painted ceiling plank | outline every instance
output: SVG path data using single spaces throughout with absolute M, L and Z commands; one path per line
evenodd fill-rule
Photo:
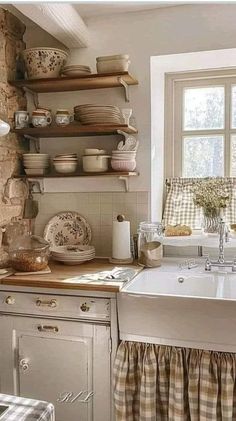
M 66 3 L 45 3 L 27 4 L 15 3 L 14 6 L 22 13 L 62 43 L 69 48 L 80 48 L 87 47 L 89 42 L 89 33 L 86 25 L 83 20 L 75 9 L 72 4 Z

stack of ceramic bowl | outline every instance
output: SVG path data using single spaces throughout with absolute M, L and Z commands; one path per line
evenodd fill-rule
M 86 104 L 82 105 L 74 106 L 75 119 L 85 125 L 118 125 L 122 124 L 122 119 L 120 111 L 118 107 L 110 105 L 99 105 Z
M 74 76 L 87 75 L 91 74 L 91 70 L 89 66 L 83 65 L 68 65 L 64 67 L 61 74 L 64 76 Z
M 120 54 L 118 55 L 107 56 L 97 57 L 96 60 L 97 72 L 100 73 L 107 73 L 124 72 L 128 71 L 129 66 L 130 64 L 129 55 L 125 54 Z
M 77 155 L 76 153 L 69 153 L 67 154 L 60 154 L 55 156 L 53 160 L 53 164 L 56 171 L 56 172 L 64 174 L 74 173 L 76 171 L 78 162 Z
M 44 175 L 49 167 L 50 165 L 49 155 L 47 154 L 33 153 L 26 153 L 28 154 L 23 154 L 23 163 L 25 171 L 27 175 Z
M 87 261 L 93 260 L 95 257 L 95 250 L 94 246 L 86 245 L 73 245 L 68 246 L 60 246 L 51 248 L 51 255 L 53 259 L 59 262 L 63 263 L 67 265 L 76 265 L 81 264 Z
M 134 171 L 136 167 L 136 151 L 128 151 L 114 150 L 116 151 L 112 151 L 112 155 L 111 164 L 112 169 L 116 171 Z

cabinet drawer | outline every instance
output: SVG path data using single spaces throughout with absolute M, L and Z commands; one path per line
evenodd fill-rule
M 9 313 L 19 313 L 33 315 L 44 315 L 70 318 L 83 319 L 110 320 L 110 300 L 103 298 L 63 296 L 47 294 L 26 293 L 26 292 L 21 293 L 5 291 L 0 291 L 0 312 Z

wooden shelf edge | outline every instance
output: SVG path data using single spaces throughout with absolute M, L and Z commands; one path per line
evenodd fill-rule
M 26 80 L 10 80 L 8 83 L 12 86 L 19 88 L 26 88 L 32 91 L 37 93 L 58 92 L 72 91 L 81 90 L 92 89 L 107 88 L 118 87 L 122 86 L 118 78 L 122 78 L 127 85 L 138 85 L 138 80 L 134 77 L 128 72 L 117 72 L 115 73 L 111 73 L 95 74 L 76 76 L 69 76 L 57 78 L 32 79 Z
M 120 125 L 104 125 L 98 126 L 73 124 L 63 127 L 55 126 L 51 126 L 40 128 L 11 129 L 11 132 L 19 135 L 37 138 L 42 138 L 65 137 L 80 137 L 106 135 L 111 135 L 118 134 L 117 130 L 123 131 L 129 134 L 135 134 L 138 132 L 136 128 L 124 124 Z
M 126 177 L 139 176 L 139 172 L 135 171 L 129 172 L 123 172 L 109 171 L 100 173 L 102 172 L 81 173 L 69 174 L 51 173 L 43 175 L 33 175 L 19 174 L 12 176 L 15 178 L 20 179 L 18 178 L 30 179 L 34 178 L 35 179 L 56 178 L 66 178 L 87 177 L 98 177 L 96 176 L 105 177 Z

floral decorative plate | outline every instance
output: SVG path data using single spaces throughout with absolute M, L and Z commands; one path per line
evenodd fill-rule
M 91 229 L 88 223 L 85 218 L 78 213 L 73 211 L 68 211 L 66 212 L 60 212 L 50 219 L 46 226 L 44 230 L 44 239 L 49 242 L 50 246 L 76 245 L 79 244 L 87 245 L 90 244 L 92 235 L 91 234 Z

